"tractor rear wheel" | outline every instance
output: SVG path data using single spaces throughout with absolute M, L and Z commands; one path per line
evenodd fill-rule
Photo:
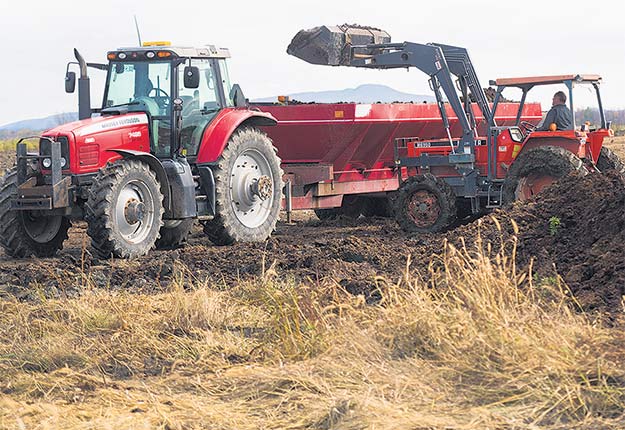
M 253 128 L 241 128 L 232 135 L 214 170 L 216 199 L 216 217 L 204 224 L 204 231 L 211 241 L 218 245 L 227 245 L 236 242 L 260 242 L 266 240 L 275 229 L 281 206 L 281 197 L 283 188 L 281 162 L 271 141 L 265 133 Z
M 92 238 L 92 246 L 97 255 L 103 258 L 117 257 L 122 258 L 133 258 L 147 254 L 155 245 L 162 225 L 163 201 L 159 183 L 149 166 L 137 160 L 124 159 L 106 165 L 99 173 L 90 189 L 85 209 L 85 218 L 88 224 L 87 233 Z
M 558 180 L 571 173 L 575 172 L 584 175 L 588 173 L 581 159 L 571 152 L 561 147 L 551 146 L 539 146 L 528 150 L 520 155 L 513 163 L 504 182 L 503 191 L 503 203 L 528 200 Z
M 610 170 L 615 170 L 625 181 L 625 165 L 613 151 L 608 148 L 604 146 L 601 150 L 599 157 L 596 164 L 598 169 L 603 173 L 604 173 Z
M 403 230 L 410 233 L 428 233 L 439 232 L 450 227 L 456 221 L 456 197 L 451 186 L 442 179 L 429 174 L 413 176 L 406 180 L 399 189 L 395 205 L 395 216 L 398 223 Z
M 177 220 L 165 220 L 163 225 L 160 230 L 160 236 L 156 242 L 156 249 L 175 249 L 183 245 L 186 241 L 194 226 L 194 219 L 190 218 L 191 219 Z
M 37 257 L 50 257 L 63 247 L 63 243 L 68 237 L 68 231 L 71 225 L 67 217 L 60 215 L 46 215 L 46 211 L 28 210 L 21 211 L 11 210 L 10 200 L 17 195 L 17 170 L 14 168 L 5 175 L 0 181 L 0 243 L 8 255 L 18 258 L 27 257 L 33 255 Z

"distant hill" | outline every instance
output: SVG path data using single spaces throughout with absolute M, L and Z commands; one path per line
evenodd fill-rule
M 23 130 L 40 131 L 49 129 L 61 124 L 77 120 L 78 116 L 78 112 L 69 112 L 65 113 L 61 113 L 48 116 L 43 118 L 29 119 L 16 122 L 0 126 L 0 132 L 8 133 Z
M 433 96 L 411 94 L 398 91 L 390 87 L 384 85 L 370 84 L 365 84 L 357 87 L 348 89 L 316 92 L 307 92 L 287 94 L 281 94 L 289 96 L 293 100 L 308 103 L 312 102 L 325 103 L 347 102 L 364 103 L 373 103 L 412 102 L 416 103 L 431 102 L 435 100 Z M 252 102 L 276 102 L 277 96 L 273 97 L 269 97 L 253 99 Z

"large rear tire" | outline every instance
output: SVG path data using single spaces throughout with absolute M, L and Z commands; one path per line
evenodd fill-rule
M 525 201 L 530 199 L 558 180 L 574 172 L 585 176 L 588 172 L 581 159 L 571 152 L 561 147 L 551 146 L 540 146 L 528 150 L 520 155 L 513 163 L 504 182 L 503 191 L 503 203 L 510 203 L 516 201 Z
M 218 245 L 227 245 L 236 242 L 260 242 L 266 240 L 275 229 L 281 206 L 282 187 L 283 189 L 281 162 L 271 141 L 265 133 L 253 128 L 243 128 L 233 133 L 214 170 L 217 214 L 213 220 L 204 223 L 204 231 L 211 241 Z
M 63 247 L 63 243 L 68 237 L 68 231 L 71 225 L 69 218 L 59 215 L 47 216 L 45 211 L 21 211 L 11 210 L 10 202 L 17 194 L 17 172 L 15 168 L 7 173 L 0 181 L 0 243 L 8 255 L 18 258 L 23 258 L 33 255 L 37 257 L 50 257 Z
M 598 169 L 603 173 L 612 170 L 616 171 L 620 175 L 623 180 L 625 180 L 625 165 L 615 153 L 610 149 L 604 146 L 603 146 L 596 164 Z
M 92 246 L 97 255 L 102 258 L 133 258 L 147 254 L 155 245 L 162 225 L 163 199 L 158 181 L 153 171 L 145 164 L 137 160 L 124 159 L 106 165 L 98 174 L 89 191 L 88 201 L 85 206 L 85 218 L 88 224 L 87 233 L 92 238 Z
M 194 218 L 181 220 L 165 221 L 163 226 L 160 230 L 160 236 L 156 242 L 156 249 L 175 249 L 184 245 L 194 226 Z
M 443 231 L 451 226 L 456 221 L 456 197 L 451 186 L 442 179 L 429 174 L 413 176 L 404 182 L 400 188 L 395 203 L 395 216 L 398 223 L 403 230 L 410 233 L 431 233 Z

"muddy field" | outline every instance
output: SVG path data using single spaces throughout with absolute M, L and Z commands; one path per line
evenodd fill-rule
M 14 260 L 0 253 L 0 297 L 34 300 L 44 297 L 76 296 L 84 288 L 126 289 L 134 291 L 161 291 L 167 288 L 178 267 L 191 272 L 199 279 L 208 279 L 215 288 L 226 288 L 239 280 L 252 279 L 272 267 L 279 275 L 314 284 L 331 279 L 353 293 L 363 293 L 371 300 L 375 300 L 375 288 L 380 276 L 392 281 L 399 279 L 405 272 L 409 260 L 411 274 L 427 277 L 427 269 L 432 257 L 442 252 L 446 241 L 460 247 L 463 239 L 470 248 L 481 238 L 485 247 L 489 242 L 497 249 L 503 243 L 511 253 L 515 222 L 519 226 L 516 259 L 521 269 L 532 263 L 534 280 L 557 282 L 556 273 L 560 275 L 586 310 L 597 310 L 619 320 L 622 314 L 622 298 L 625 292 L 625 186 L 619 177 L 593 175 L 583 178 L 567 178 L 555 186 L 539 200 L 525 205 L 497 211 L 477 222 L 466 223 L 445 234 L 406 236 L 392 220 L 379 218 L 322 222 L 310 213 L 299 213 L 294 224 L 279 223 L 277 231 L 268 242 L 260 244 L 240 244 L 224 247 L 213 246 L 197 227 L 186 247 L 172 251 L 155 251 L 145 257 L 131 261 L 104 261 L 93 258 L 89 251 L 89 241 L 84 223 L 76 223 L 64 248 L 55 258 Z M 0 154 L 4 167 L 10 163 L 12 154 Z

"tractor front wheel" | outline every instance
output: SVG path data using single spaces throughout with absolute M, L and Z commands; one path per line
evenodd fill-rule
M 520 155 L 514 162 L 508 173 L 503 186 L 503 203 L 510 203 L 516 201 L 527 201 L 558 180 L 571 173 L 575 172 L 584 175 L 588 173 L 581 159 L 570 151 L 561 147 L 551 146 L 539 146 L 528 150 Z
M 266 240 L 275 229 L 281 206 L 282 187 L 283 189 L 281 162 L 271 141 L 265 133 L 253 128 L 241 128 L 232 135 L 214 169 L 216 200 L 216 217 L 204 224 L 204 231 L 211 241 L 218 245 L 227 245 L 236 242 L 260 242 Z
M 85 218 L 88 224 L 87 234 L 91 237 L 94 250 L 102 258 L 116 257 L 121 258 L 132 258 L 146 254 L 154 247 L 162 225 L 163 199 L 158 181 L 153 171 L 144 163 L 137 160 L 125 159 L 107 164 L 99 173 L 89 191 L 88 201 L 85 206 Z
M 67 217 L 60 215 L 47 215 L 46 211 L 30 210 L 11 210 L 10 202 L 17 194 L 17 170 L 12 168 L 0 181 L 0 243 L 8 255 L 18 258 L 27 257 L 33 255 L 37 257 L 49 257 L 54 255 L 58 250 L 62 249 L 64 241 L 68 238 L 68 231 L 71 225 Z
M 456 197 L 451 187 L 442 179 L 429 174 L 413 176 L 406 180 L 399 189 L 395 203 L 395 216 L 398 223 L 403 230 L 410 233 L 430 233 L 439 232 L 450 227 L 456 219 Z

